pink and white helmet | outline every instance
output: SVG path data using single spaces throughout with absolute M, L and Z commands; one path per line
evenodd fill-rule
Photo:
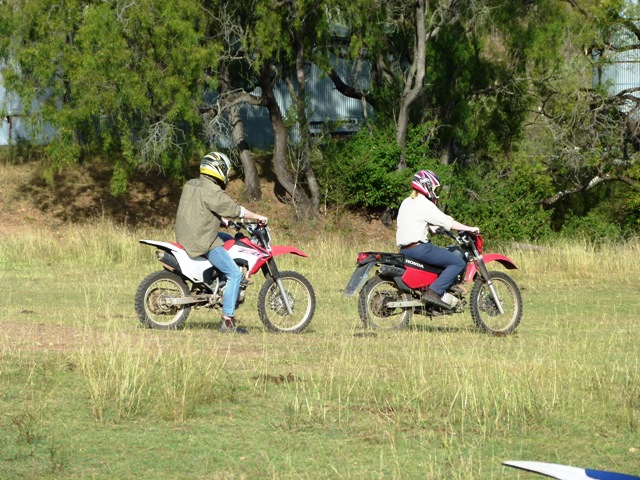
M 429 170 L 421 170 L 415 174 L 412 180 L 411 185 L 412 188 L 425 196 L 434 203 L 438 202 L 438 197 L 435 192 L 436 188 L 441 185 L 439 178 L 435 173 Z

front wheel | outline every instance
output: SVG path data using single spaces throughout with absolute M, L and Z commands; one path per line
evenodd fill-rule
M 170 301 L 176 298 L 183 298 L 189 296 L 190 291 L 184 280 L 174 273 L 167 271 L 158 271 L 150 274 L 140 283 L 135 296 L 135 309 L 141 323 L 149 328 L 160 329 L 179 329 L 185 324 L 191 309 L 186 305 L 173 305 Z
M 258 298 L 258 308 L 259 318 L 266 328 L 274 332 L 283 333 L 298 333 L 304 330 L 310 323 L 314 314 L 316 302 L 314 289 L 308 280 L 302 275 L 293 271 L 285 271 L 280 273 L 280 280 L 289 305 L 291 309 L 290 314 L 278 283 L 272 278 L 268 278 L 260 290 Z
M 412 300 L 410 294 L 399 291 L 396 285 L 392 280 L 378 276 L 374 276 L 367 281 L 360 292 L 358 300 L 358 311 L 361 319 L 365 326 L 369 328 L 389 330 L 393 330 L 405 328 L 408 324 L 413 312 L 413 307 L 398 307 L 392 308 L 388 307 L 389 302 L 408 301 Z
M 501 314 L 488 284 L 479 275 L 474 284 L 470 296 L 471 315 L 475 325 L 481 330 L 486 333 L 507 335 L 515 331 L 521 320 L 523 305 L 520 291 L 514 280 L 505 273 L 492 270 L 489 274 L 498 297 L 502 303 L 504 313 Z

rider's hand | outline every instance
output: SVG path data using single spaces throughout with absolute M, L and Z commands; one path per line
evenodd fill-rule
M 259 224 L 260 223 L 266 225 L 268 221 L 268 218 L 263 216 L 257 216 L 257 220 Z
M 468 230 L 472 233 L 477 234 L 481 233 L 480 232 L 480 231 L 478 227 L 472 227 Z

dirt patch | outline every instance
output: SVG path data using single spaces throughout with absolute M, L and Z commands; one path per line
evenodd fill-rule
M 50 229 L 56 229 L 68 224 L 84 223 L 102 218 L 108 218 L 118 224 L 134 226 L 155 226 L 162 227 L 172 224 L 180 192 L 179 184 L 155 175 L 146 176 L 138 174 L 132 176 L 128 193 L 115 198 L 110 192 L 111 167 L 99 164 L 88 167 L 79 164 L 56 176 L 51 184 L 44 181 L 39 163 L 29 163 L 19 165 L 0 165 L 0 194 L 4 208 L 0 209 L 0 234 L 26 227 Z
M 0 324 L 3 333 L 0 336 L 0 350 L 7 348 L 14 349 L 18 351 L 31 351 L 70 352 L 78 348 L 83 344 L 84 334 L 79 330 L 70 326 L 53 325 L 41 323 L 12 322 L 8 321 Z
M 98 219 L 108 219 L 116 224 L 132 227 L 150 227 L 161 228 L 170 227 L 174 224 L 176 211 L 182 187 L 182 182 L 170 179 L 157 172 L 137 172 L 130 177 L 128 191 L 123 195 L 115 198 L 110 192 L 112 167 L 105 163 L 96 162 L 91 165 L 79 164 L 70 167 L 55 177 L 51 184 L 44 181 L 41 164 L 37 162 L 10 164 L 0 162 L 0 236 L 18 233 L 24 229 L 58 230 L 68 225 L 92 222 Z M 254 202 L 239 202 L 251 210 L 268 216 L 272 225 L 293 237 L 304 239 L 326 232 L 338 232 L 350 237 L 373 238 L 392 241 L 394 233 L 392 229 L 385 227 L 376 215 L 358 214 L 342 209 L 322 209 L 312 222 L 298 220 L 293 209 L 278 193 L 277 187 L 271 177 L 262 178 L 262 199 Z M 227 190 L 230 196 L 239 201 L 245 186 L 241 179 L 231 179 Z

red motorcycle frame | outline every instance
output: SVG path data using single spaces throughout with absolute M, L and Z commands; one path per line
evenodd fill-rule
M 450 307 L 445 308 L 428 303 L 421 297 L 425 291 L 438 277 L 442 269 L 401 254 L 385 252 L 362 252 L 358 254 L 356 268 L 344 291 L 344 295 L 353 297 L 359 290 L 358 309 L 361 320 L 368 328 L 395 329 L 406 327 L 414 313 L 431 317 L 464 313 L 467 303 L 466 296 L 470 285 L 471 289 L 469 297 L 471 315 L 475 325 L 484 332 L 498 334 L 512 334 L 520 323 L 522 315 L 522 297 L 516 282 L 503 271 L 488 271 L 487 263 L 495 262 L 510 270 L 517 268 L 513 261 L 504 255 L 496 253 L 482 254 L 483 240 L 481 236 L 462 231 L 456 236 L 441 227 L 436 233 L 448 235 L 457 242 L 447 248 L 451 251 L 466 260 L 467 266 L 442 298 Z M 374 277 L 369 278 L 370 271 L 377 267 Z

